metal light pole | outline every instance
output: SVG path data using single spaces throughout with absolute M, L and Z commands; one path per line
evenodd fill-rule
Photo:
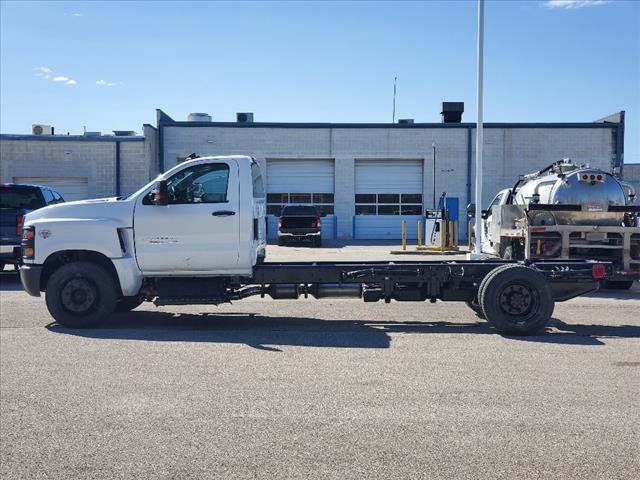
M 434 210 L 437 208 L 436 203 L 436 143 L 434 142 L 432 143 L 433 155 L 433 188 L 432 207 Z
M 475 221 L 474 226 L 475 232 L 474 255 L 481 256 L 482 218 L 482 181 L 483 169 L 482 165 L 483 145 L 483 47 L 484 25 L 484 0 L 478 0 L 477 65 L 477 116 L 476 139 L 476 160 L 475 183 Z

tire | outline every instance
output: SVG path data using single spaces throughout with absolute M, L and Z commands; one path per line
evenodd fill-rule
M 78 261 L 63 265 L 50 276 L 46 288 L 46 302 L 49 312 L 59 324 L 73 328 L 87 328 L 97 326 L 112 314 L 119 299 L 119 294 L 112 276 L 102 267 L 93 263 Z
M 319 237 L 314 240 L 314 245 L 316 248 L 320 248 L 322 245 L 322 241 L 320 237 Z
M 479 286 L 478 291 L 475 298 L 471 303 L 477 307 L 475 307 L 468 304 L 475 312 L 475 308 L 477 308 L 479 312 L 476 312 L 480 318 L 486 319 L 486 315 L 485 315 L 479 300 L 481 298 L 490 278 L 498 272 L 503 270 L 512 266 L 512 264 L 505 264 L 497 267 L 492 270 L 484 277 Z
M 277 245 L 280 246 L 284 246 L 284 241 L 282 239 L 278 238 Z
M 127 312 L 133 310 L 144 302 L 144 298 L 137 296 L 130 296 L 126 297 L 123 297 L 116 303 L 114 311 L 117 312 Z
M 602 285 L 604 289 L 611 290 L 629 290 L 633 286 L 634 282 L 633 280 L 629 281 L 605 281 Z
M 483 280 L 484 286 L 479 293 L 479 302 L 487 319 L 496 329 L 498 333 L 505 335 L 532 335 L 544 329 L 548 323 L 554 310 L 554 299 L 547 279 L 540 273 L 530 268 L 520 265 L 511 264 L 496 268 Z

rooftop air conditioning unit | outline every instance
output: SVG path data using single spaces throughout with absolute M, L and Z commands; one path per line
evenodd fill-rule
M 398 122 L 400 124 L 412 124 L 414 123 L 414 119 L 399 119 Z
M 238 123 L 253 123 L 253 113 L 251 112 L 240 112 L 236 114 L 237 122 Z
M 49 125 L 37 124 L 33 124 L 32 127 L 32 134 L 35 135 L 53 135 L 54 133 L 54 127 L 53 127 Z

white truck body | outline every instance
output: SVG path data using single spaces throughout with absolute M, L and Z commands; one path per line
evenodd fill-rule
M 25 227 L 36 227 L 37 234 L 35 254 L 32 259 L 24 259 L 25 264 L 45 264 L 49 257 L 61 251 L 91 250 L 111 260 L 118 274 L 123 296 L 137 295 L 145 276 L 250 276 L 259 256 L 264 257 L 266 244 L 265 204 L 264 191 L 256 162 L 247 156 L 229 156 L 225 157 L 204 157 L 179 164 L 133 194 L 124 199 L 110 198 L 70 202 L 43 208 L 26 216 Z M 226 174 L 226 197 L 223 201 L 206 202 L 194 200 L 159 206 L 145 201 L 153 190 L 158 180 L 170 181 L 201 166 L 219 164 Z M 239 181 L 242 176 L 254 179 L 252 183 Z

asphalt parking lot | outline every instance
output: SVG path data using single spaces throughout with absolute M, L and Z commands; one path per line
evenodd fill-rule
M 14 273 L 0 274 L 0 476 L 4 479 L 61 478 L 382 478 L 639 478 L 640 466 L 640 287 L 626 292 L 598 292 L 557 305 L 551 327 L 544 335 L 514 339 L 497 336 L 463 304 L 365 303 L 355 300 L 247 300 L 231 305 L 157 308 L 147 303 L 130 313 L 117 315 L 101 330 L 73 330 L 53 324 L 42 299 L 24 295 Z M 355 246 L 319 249 L 270 247 L 270 260 L 310 259 L 337 260 L 390 259 L 389 247 Z

